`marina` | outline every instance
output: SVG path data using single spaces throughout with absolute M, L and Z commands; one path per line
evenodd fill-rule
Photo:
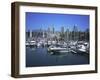
M 48 41 L 44 42 L 40 42 L 36 43 L 36 41 L 31 41 L 26 43 L 26 47 L 33 48 L 41 48 L 39 47 L 44 48 L 44 47 L 47 48 L 48 52 L 56 52 L 54 51 L 59 52 L 69 52 L 78 53 L 89 54 L 89 43 L 81 41 L 81 42 L 76 41 L 78 42 L 71 42 L 65 43 L 64 41 L 64 44 L 59 43 L 59 42 L 55 44 L 56 43 L 52 44 L 54 43 L 49 44 L 51 43 L 48 44 Z M 52 41 L 51 40 L 51 42 L 52 42 Z M 56 41 L 55 40 L 55 42 L 56 42 Z M 47 43 L 46 44 L 46 42 L 47 42 Z
M 89 26 L 89 16 L 87 15 L 83 15 L 63 14 L 59 14 L 41 13 L 26 13 L 26 33 L 25 37 L 26 39 L 25 43 L 26 51 L 26 67 L 44 66 L 48 66 L 65 65 L 76 65 L 85 64 L 89 64 L 90 55 L 89 51 L 90 49 L 90 45 Z M 74 20 L 74 21 L 71 20 L 75 19 Z M 35 17 L 32 17 L 33 16 Z M 34 23 L 35 22 L 37 23 Z
M 82 45 L 80 45 L 74 46 L 77 44 L 73 45 L 72 46 L 72 42 L 69 46 L 64 44 L 65 45 L 57 45 L 61 43 L 49 45 L 47 45 L 47 43 L 44 44 L 40 42 L 38 42 L 42 44 L 35 43 L 33 44 L 34 41 L 33 40 L 31 45 L 31 43 L 27 43 L 26 48 L 26 67 L 31 67 L 42 66 L 46 66 L 61 65 L 78 65 L 85 64 L 89 64 L 89 54 L 87 48 L 82 47 Z M 85 46 L 86 47 L 89 45 Z
M 90 55 L 82 54 L 76 54 L 72 52 L 58 52 L 60 53 L 56 52 L 52 53 L 54 52 L 49 52 L 48 53 L 47 48 L 36 48 L 38 49 L 27 48 L 26 51 L 26 67 L 35 67 L 39 66 L 37 67 L 42 66 L 49 66 L 64 65 L 78 65 L 89 64 L 89 57 L 88 56 Z

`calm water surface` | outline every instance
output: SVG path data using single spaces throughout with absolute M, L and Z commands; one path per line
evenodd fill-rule
M 79 54 L 80 53 L 74 54 L 76 53 L 70 53 L 72 52 L 68 53 L 56 54 L 55 55 L 48 52 L 47 49 L 48 48 L 35 48 L 37 49 L 31 48 L 26 48 L 26 67 L 30 67 L 43 66 L 49 66 L 64 65 L 74 65 L 85 64 L 89 64 L 89 55 Z

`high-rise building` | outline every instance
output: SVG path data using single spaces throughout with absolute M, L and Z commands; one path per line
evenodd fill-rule
M 30 39 L 30 31 L 28 31 L 30 30 L 26 31 L 26 39 L 27 41 L 29 37 Z
M 32 38 L 32 31 L 30 31 L 30 38 Z
M 60 41 L 61 39 L 63 41 L 65 36 L 64 29 L 64 27 L 61 27 L 60 37 Z
M 85 31 L 85 40 L 88 41 L 89 41 L 89 31 L 88 27 Z
M 65 41 L 69 41 L 69 29 L 66 29 L 65 36 Z
M 64 27 L 61 27 L 61 33 L 64 34 Z
M 53 26 L 52 29 L 53 35 L 55 32 L 55 28 Z
M 50 33 L 50 28 L 49 26 L 47 32 Z
M 72 38 L 74 41 L 78 40 L 78 29 L 76 25 L 74 25 L 72 33 Z

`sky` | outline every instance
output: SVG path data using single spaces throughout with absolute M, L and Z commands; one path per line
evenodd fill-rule
M 68 29 L 71 31 L 73 30 L 73 26 L 77 26 L 78 30 L 83 31 L 85 31 L 88 27 L 89 29 L 89 15 L 82 15 L 76 14 L 78 15 L 74 14 L 65 14 L 51 13 L 38 13 L 30 12 L 26 12 L 26 31 L 31 30 L 36 30 L 42 28 L 43 30 L 47 30 L 49 26 L 50 27 L 54 27 L 55 29 L 55 31 L 61 31 L 61 27 L 63 26 L 65 30 Z

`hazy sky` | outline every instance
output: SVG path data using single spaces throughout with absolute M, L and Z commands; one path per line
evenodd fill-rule
M 76 25 L 77 26 L 79 30 L 83 31 L 88 28 L 89 28 L 89 15 L 82 15 L 68 14 L 62 14 L 48 13 L 40 13 L 26 12 L 26 31 L 29 30 L 34 30 L 42 28 L 43 29 L 47 30 L 49 26 L 50 27 L 54 27 L 55 29 L 55 31 L 61 31 L 61 27 L 63 26 L 66 31 L 67 27 L 68 29 L 72 30 L 74 25 Z

